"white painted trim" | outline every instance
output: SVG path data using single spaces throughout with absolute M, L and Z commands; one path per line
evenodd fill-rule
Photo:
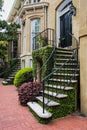
M 69 6 L 68 6 L 63 10 L 62 10 L 66 5 L 72 1 L 73 0 L 65 0 L 59 7 L 57 10 L 57 20 L 56 24 L 57 22 L 56 31 L 56 36 L 57 34 L 56 40 L 57 44 L 56 42 L 58 48 L 59 44 L 58 46 L 59 43 L 60 35 L 60 17 L 65 14 L 65 13 L 69 11 L 70 4 Z

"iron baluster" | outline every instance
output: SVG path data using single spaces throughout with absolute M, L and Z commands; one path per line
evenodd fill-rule
M 43 87 L 43 113 L 46 111 L 44 110 L 45 108 L 44 96 L 44 82 L 42 83 Z

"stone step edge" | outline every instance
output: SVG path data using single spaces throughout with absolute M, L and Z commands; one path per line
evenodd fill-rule
M 59 54 L 55 56 L 60 57 L 60 56 L 63 57 L 72 57 L 72 55 L 67 55 L 69 54 L 63 55 L 65 54 L 61 55 L 63 54 Z M 73 58 L 74 58 L 74 57 L 73 56 Z
M 74 87 L 70 87 L 62 86 L 54 85 L 48 84 L 50 85 L 45 85 L 45 87 L 56 88 L 56 89 L 67 90 L 72 90 L 73 88 Z
M 38 103 L 34 102 L 29 102 L 27 103 L 28 107 L 29 107 L 41 118 L 42 118 L 46 119 L 51 117 L 53 115 L 45 109 L 43 114 L 43 109 Z
M 72 54 L 73 52 L 74 51 L 69 51 L 67 50 L 68 51 L 63 50 L 65 51 L 61 50 L 56 50 L 57 53 L 61 53 Z
M 71 48 L 63 48 L 59 47 L 58 46 L 57 51 L 60 50 L 69 51 L 73 51 L 73 49 Z
M 61 99 L 61 98 L 65 98 L 69 95 L 64 94 L 60 94 L 60 93 L 57 94 L 54 92 L 49 91 L 45 90 L 44 93 L 51 96 Z M 42 93 L 43 93 L 43 91 L 39 91 Z
M 68 65 L 72 66 L 73 65 L 78 65 L 75 63 L 64 63 L 66 64 L 62 63 L 54 63 L 57 65 Z
M 67 68 L 69 69 L 65 68 L 61 68 L 60 70 L 68 70 L 66 71 L 71 70 L 79 70 L 79 68 L 73 69 L 75 68 Z M 59 68 L 53 68 L 55 70 Z
M 63 73 L 55 73 L 52 75 L 56 75 L 67 76 L 78 76 L 80 74 L 73 74 L 69 73 L 71 74 L 67 73 L 69 74 Z
M 68 82 L 75 83 L 78 81 L 76 80 L 70 80 L 64 79 L 66 80 L 62 79 L 55 79 L 53 78 L 48 80 L 55 81 L 64 82 Z
M 63 61 L 61 60 L 67 61 L 69 59 L 65 59 L 61 58 L 62 59 L 56 59 L 54 60 Z M 71 59 L 73 60 L 69 60 L 72 61 L 76 61 L 76 59 Z
M 44 104 L 50 107 L 51 106 L 56 106 L 60 105 L 60 104 L 52 100 L 48 99 L 45 97 L 44 98 Z M 35 98 L 37 99 L 42 102 L 43 102 L 43 97 L 42 96 L 39 96 Z

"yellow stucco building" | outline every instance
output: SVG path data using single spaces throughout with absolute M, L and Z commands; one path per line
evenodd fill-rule
M 16 44 L 17 49 L 16 50 L 19 55 L 20 53 L 21 63 L 22 67 L 31 67 L 32 65 L 33 37 L 40 32 L 41 32 L 47 28 L 51 28 L 55 30 L 56 36 L 56 45 L 58 48 L 60 40 L 64 38 L 66 31 L 67 31 L 73 34 L 78 40 L 80 45 L 79 47 L 79 51 L 80 79 L 80 98 L 81 112 L 87 116 L 87 62 L 86 58 L 87 52 L 87 27 L 87 0 L 21 0 L 15 0 L 15 1 L 12 8 L 8 18 L 8 22 L 15 22 L 20 24 L 21 25 L 21 29 L 19 31 L 18 36 L 19 36 L 17 41 L 16 42 L 17 46 Z M 11 57 L 11 54 L 14 53 L 14 49 L 15 43 L 11 43 L 10 46 L 10 52 L 9 57 Z M 72 44 L 66 43 L 67 44 L 62 44 L 61 47 L 68 47 L 72 46 Z M 74 11 L 73 9 L 74 7 Z M 65 28 L 65 32 L 64 30 Z

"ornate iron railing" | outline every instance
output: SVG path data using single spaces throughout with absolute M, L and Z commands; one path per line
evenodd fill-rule
M 35 50 L 48 45 L 55 46 L 55 33 L 54 29 L 48 28 L 42 32 L 37 34 L 33 39 L 33 50 Z

